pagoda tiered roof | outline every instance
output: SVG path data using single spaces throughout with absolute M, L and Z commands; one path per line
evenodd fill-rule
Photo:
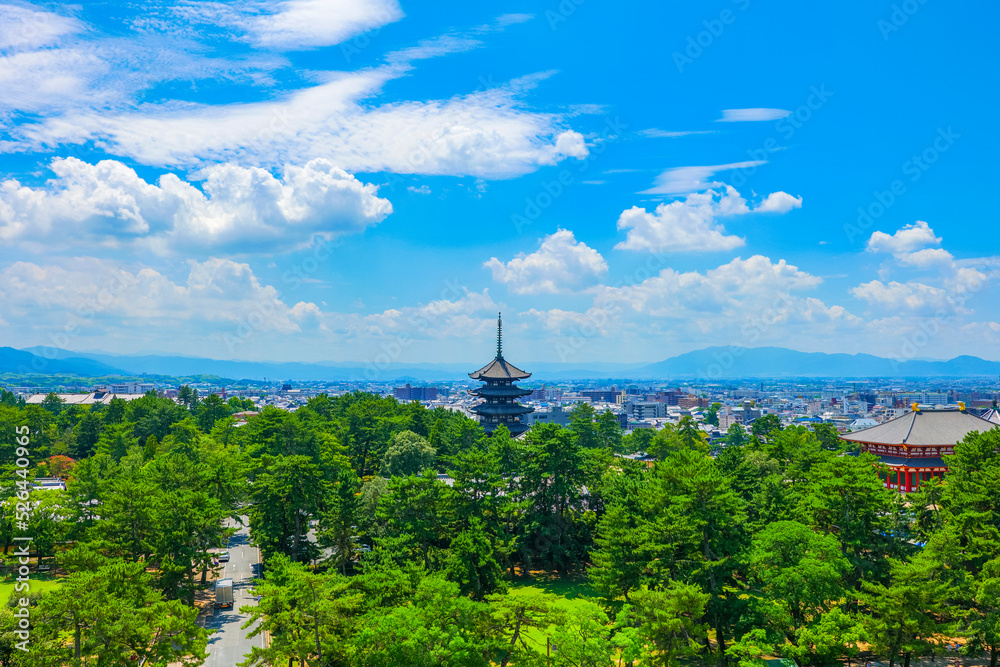
M 470 390 L 470 394 L 485 397 L 510 398 L 516 398 L 526 396 L 532 393 L 533 389 L 522 388 L 512 384 L 489 384 Z
M 498 313 L 497 328 L 497 345 L 495 358 L 485 366 L 469 375 L 472 379 L 486 382 L 485 386 L 470 390 L 471 394 L 481 397 L 484 401 L 472 407 L 472 412 L 478 415 L 485 431 L 490 435 L 500 426 L 506 427 L 513 436 L 521 435 L 529 427 L 520 421 L 520 416 L 533 412 L 533 408 L 519 404 L 515 399 L 531 394 L 532 390 L 517 387 L 514 382 L 530 377 L 531 373 L 526 372 L 507 362 L 502 355 L 502 319 Z
M 475 372 L 469 374 L 470 378 L 476 380 L 507 380 L 512 381 L 529 378 L 531 374 L 520 369 L 507 362 L 501 355 L 499 355 L 488 364 Z
M 514 416 L 531 413 L 535 410 L 528 406 L 524 406 L 516 403 L 506 404 L 482 403 L 471 408 L 473 412 L 480 415 L 507 416 Z

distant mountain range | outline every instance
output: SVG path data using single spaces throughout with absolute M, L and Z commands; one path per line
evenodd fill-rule
M 900 361 L 864 354 L 842 354 L 808 353 L 775 347 L 744 348 L 740 347 L 710 347 L 677 356 L 639 369 L 642 376 L 671 377 L 677 376 L 706 378 L 725 377 L 915 377 L 1000 375 L 1000 363 L 971 356 L 962 356 L 946 361 L 912 360 Z
M 8 347 L 0 347 L 0 373 L 39 374 L 59 374 L 89 376 L 96 376 L 124 374 L 120 369 L 90 358 L 74 356 L 78 353 L 68 352 L 58 358 L 50 359 L 25 350 L 19 350 Z
M 947 361 L 913 360 L 902 362 L 871 355 L 808 353 L 775 347 L 744 348 L 738 347 L 710 347 L 683 354 L 652 364 L 620 364 L 597 362 L 592 364 L 518 363 L 520 367 L 533 373 L 532 380 L 546 381 L 595 378 L 650 380 L 673 378 L 729 379 L 740 378 L 840 377 L 845 378 L 902 377 L 1000 376 L 1000 363 L 971 356 L 961 356 Z M 149 355 L 134 356 L 75 352 L 52 348 L 36 347 L 19 350 L 4 346 L 0 351 L 0 373 L 28 373 L 73 375 L 95 377 L 110 375 L 151 375 L 174 376 L 212 375 L 234 380 L 321 381 L 379 381 L 422 382 L 466 379 L 468 372 L 479 367 L 474 363 L 393 365 L 381 371 L 359 362 L 281 363 L 218 360 L 194 357 Z

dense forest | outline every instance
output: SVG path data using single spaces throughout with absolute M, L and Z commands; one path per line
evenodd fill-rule
M 661 431 L 639 430 L 624 437 L 613 415 L 577 405 L 568 428 L 541 424 L 515 440 L 502 429 L 490 437 L 461 414 L 363 393 L 314 398 L 294 413 L 267 407 L 240 426 L 230 415 L 253 407 L 241 399 L 200 398 L 188 389 L 179 403 L 153 395 L 91 408 L 67 407 L 52 395 L 42 405 L 25 405 L 6 392 L 0 397 L 1 539 L 9 583 L 15 575 L 17 536 L 30 535 L 32 558 L 53 566 L 52 586 L 30 593 L 31 654 L 17 650 L 16 592 L 0 611 L 0 666 L 201 664 L 208 634 L 197 622 L 198 606 L 216 570 L 212 556 L 233 533 L 223 520 L 245 518 L 267 564 L 257 586 L 260 602 L 244 610 L 271 641 L 241 665 L 322 666 L 726 665 L 751 667 L 773 658 L 819 667 L 876 659 L 904 667 L 954 648 L 997 666 L 1000 622 L 1000 432 L 972 436 L 956 447 L 948 477 L 906 497 L 883 488 L 874 457 L 847 450 L 830 428 L 786 427 L 773 417 L 757 420 L 749 433 L 736 425 L 712 448 L 689 417 Z M 68 489 L 31 491 L 29 526 L 18 530 L 20 434 L 27 430 L 33 476 L 63 476 Z M 572 581 L 592 594 L 573 598 L 523 582 Z M 621 456 L 638 450 L 654 455 L 650 464 Z

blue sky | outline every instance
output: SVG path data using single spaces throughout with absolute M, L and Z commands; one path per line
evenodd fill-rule
M 380 0 L 263 0 L 247 3 L 195 1 L 0 5 L 0 343 L 123 353 L 154 352 L 238 359 L 365 362 L 480 361 L 489 356 L 497 311 L 504 311 L 508 357 L 529 361 L 653 361 L 710 345 L 779 345 L 806 351 L 864 352 L 899 358 L 947 358 L 965 353 L 1000 360 L 995 204 L 983 191 L 997 174 L 995 6 L 934 0 L 826 5 L 748 0 L 688 3 L 523 2 L 488 7 L 475 3 Z

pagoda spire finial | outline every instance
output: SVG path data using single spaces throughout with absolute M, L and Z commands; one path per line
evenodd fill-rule
M 498 311 L 498 322 L 497 345 L 497 358 L 502 358 L 502 315 Z

